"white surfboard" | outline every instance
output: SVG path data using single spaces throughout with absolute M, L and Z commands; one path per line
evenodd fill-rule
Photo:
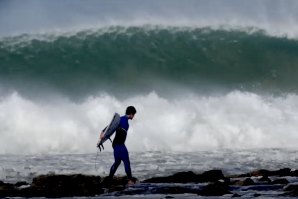
M 119 127 L 120 121 L 120 115 L 117 113 L 115 113 L 113 117 L 113 118 L 110 123 L 106 128 L 104 132 L 103 137 L 99 142 L 97 146 L 100 150 L 101 152 L 101 148 L 104 149 L 103 144 L 106 140 L 110 139 L 110 138 L 117 129 Z

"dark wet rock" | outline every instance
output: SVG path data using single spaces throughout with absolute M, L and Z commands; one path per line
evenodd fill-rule
M 250 178 L 246 178 L 243 182 L 243 186 L 248 186 L 255 185 L 255 182 Z
M 198 176 L 194 173 L 192 171 L 189 171 L 185 172 L 180 172 L 170 176 L 162 177 L 155 177 L 148 179 L 143 182 L 147 183 L 182 183 L 197 182 L 198 180 Z
M 279 170 L 273 171 L 272 175 L 281 176 L 291 176 L 291 169 L 289 168 L 284 168 Z
M 0 184 L 0 197 L 9 197 L 9 196 L 13 197 L 15 193 L 16 191 L 17 193 L 17 191 L 14 185 L 9 183 L 5 183 L 1 181 Z
M 191 183 L 210 182 L 214 182 L 220 180 L 229 181 L 229 179 L 225 178 L 221 170 L 209 170 L 211 171 L 207 171 L 201 174 L 195 174 L 194 172 L 190 171 L 184 172 L 180 172 L 170 176 L 162 177 L 156 177 L 148 179 L 143 182 L 148 183 Z
M 107 177 L 104 177 L 101 183 L 102 187 L 108 188 L 108 187 L 121 185 L 125 185 L 127 181 L 127 178 L 122 177 L 118 177 L 110 178 L 109 176 L 105 176 Z
M 271 179 L 267 176 L 263 176 L 257 181 L 262 182 L 270 183 L 271 181 Z
M 211 171 L 207 171 L 203 173 L 200 175 L 199 176 L 199 177 L 202 183 L 203 182 L 215 182 L 222 179 L 225 180 L 225 178 L 221 170 L 209 170 Z
M 171 178 L 170 180 L 174 182 L 181 183 L 196 182 L 197 180 L 197 175 L 191 171 L 187 171 L 189 172 L 180 172 L 175 174 L 170 177 Z
M 1 181 L 0 186 L 0 188 L 1 190 L 6 189 L 14 188 L 14 184 L 9 183 L 5 183 Z
M 101 191 L 100 187 L 101 178 L 98 176 L 87 176 L 79 174 L 77 175 L 50 175 L 40 176 L 38 177 L 33 179 L 32 187 L 36 187 L 38 189 L 43 189 L 52 191 L 51 195 L 64 196 L 90 196 L 102 193 L 102 189 Z
M 277 179 L 272 181 L 271 184 L 288 184 L 289 182 L 287 179 L 283 178 L 279 179 Z
M 105 176 L 107 177 L 104 177 L 101 183 L 101 186 L 107 188 L 113 186 L 123 186 L 121 185 L 125 186 L 127 185 L 129 180 L 128 179 L 127 177 L 116 177 L 110 178 L 109 176 Z M 139 180 L 138 179 L 134 177 L 130 180 L 134 181 L 132 182 L 135 183 Z
M 108 182 L 106 179 L 102 179 L 98 176 L 91 176 L 78 174 L 68 175 L 61 175 L 49 174 L 47 175 L 43 175 L 36 177 L 30 185 L 25 182 L 17 182 L 16 184 L 12 184 L 1 182 L 0 187 L 0 197 L 48 197 L 53 198 L 62 197 L 85 196 L 93 196 L 103 194 L 105 187 L 106 192 L 116 192 L 121 191 L 125 189 L 127 184 L 128 179 L 124 177 L 118 178 L 114 178 Z M 134 177 L 133 181 L 138 181 Z
M 284 191 L 293 191 L 298 190 L 298 184 L 289 184 L 284 187 Z
M 241 181 L 241 180 L 234 182 L 234 185 L 241 186 L 248 186 L 255 185 L 255 182 L 250 178 L 246 178 L 245 180 Z
M 167 194 L 182 194 L 186 193 L 195 194 L 206 196 L 219 196 L 234 193 L 233 197 L 241 197 L 240 193 L 247 191 L 251 194 L 256 193 L 262 193 L 266 191 L 272 191 L 289 196 L 298 196 L 298 185 L 294 184 L 290 184 L 286 178 L 280 178 L 283 176 L 293 176 L 290 181 L 294 182 L 298 180 L 295 176 L 298 176 L 298 171 L 287 168 L 272 171 L 263 169 L 253 171 L 246 174 L 236 175 L 232 175 L 228 178 L 224 176 L 221 170 L 212 170 L 197 174 L 191 171 L 179 172 L 169 176 L 151 178 L 128 187 L 128 180 L 126 177 L 102 178 L 98 176 L 90 176 L 78 174 L 68 175 L 63 175 L 49 174 L 36 177 L 31 184 L 24 182 L 18 182 L 14 184 L 7 183 L 0 181 L 0 197 L 48 197 L 52 198 L 59 197 L 69 197 L 92 196 L 104 194 L 112 196 L 150 194 L 162 194 L 164 198 Z M 252 179 L 251 176 L 259 176 L 256 178 Z M 137 182 L 136 177 L 132 180 Z M 249 176 L 251 177 L 238 177 L 240 176 Z M 209 183 L 207 186 L 205 182 Z M 253 196 L 257 197 L 258 195 Z
M 283 188 L 285 192 L 283 195 L 289 196 L 293 196 L 297 197 L 298 195 L 298 184 L 289 184 L 287 185 Z
M 289 184 L 284 187 L 284 191 L 285 191 L 287 192 L 283 195 L 296 196 L 298 196 L 298 184 Z
M 226 183 L 218 182 L 219 181 L 209 184 L 197 193 L 199 194 L 197 195 L 208 196 L 221 196 L 226 194 L 230 194 L 229 187 Z
M 290 172 L 290 176 L 293 176 L 298 177 L 298 170 L 295 170 Z
M 251 174 L 239 174 L 241 175 L 233 176 L 234 177 L 238 177 L 242 178 L 247 177 L 251 177 Z
M 102 179 L 101 185 L 105 190 L 105 192 L 109 193 L 113 192 L 117 192 L 122 191 L 126 189 L 128 185 L 128 181 L 129 181 L 127 177 L 113 177 L 112 179 L 108 176 Z M 138 181 L 138 179 L 133 177 L 131 180 L 134 182 L 132 183 L 137 183 Z
M 61 197 L 82 196 L 94 196 L 98 194 L 102 194 L 103 190 L 100 183 L 102 179 L 98 176 L 89 176 L 78 174 L 74 174 L 72 175 L 42 175 L 34 178 L 32 183 L 30 187 L 21 190 L 21 193 L 26 196 L 34 196 L 57 197 Z
M 242 196 L 237 193 L 235 193 L 231 196 L 232 198 L 236 197 L 240 197 Z
M 24 181 L 20 181 L 16 183 L 15 186 L 18 187 L 25 186 L 29 185 L 29 183 Z
M 257 170 L 250 172 L 251 177 L 252 176 L 269 176 L 270 175 L 270 171 L 269 170 L 261 169 L 259 170 Z
M 234 177 L 248 177 L 257 176 L 255 177 L 262 176 L 291 176 L 295 175 L 295 172 L 292 172 L 290 168 L 282 168 L 282 169 L 270 171 L 270 170 L 263 169 L 257 170 L 255 170 L 251 172 L 245 174 L 241 174 Z M 296 173 L 297 175 L 298 177 L 298 172 Z

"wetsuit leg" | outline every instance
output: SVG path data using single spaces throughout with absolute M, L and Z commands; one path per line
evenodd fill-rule
M 114 163 L 111 167 L 109 176 L 111 179 L 114 175 L 121 162 L 121 148 L 117 146 L 115 146 L 114 149 L 114 157 L 115 161 Z
M 128 151 L 125 145 L 123 145 L 122 152 L 122 156 L 121 158 L 123 162 L 125 167 L 125 171 L 127 175 L 127 176 L 130 180 L 132 177 L 130 163 Z

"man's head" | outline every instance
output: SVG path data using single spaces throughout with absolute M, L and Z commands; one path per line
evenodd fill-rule
M 128 106 L 126 110 L 126 115 L 127 115 L 129 119 L 133 119 L 135 114 L 136 114 L 137 111 L 136 110 L 134 106 Z

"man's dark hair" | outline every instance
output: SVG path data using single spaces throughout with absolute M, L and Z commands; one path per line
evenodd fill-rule
M 137 111 L 136 110 L 134 106 L 128 106 L 126 110 L 126 115 L 127 115 L 134 114 L 132 115 L 136 114 Z

